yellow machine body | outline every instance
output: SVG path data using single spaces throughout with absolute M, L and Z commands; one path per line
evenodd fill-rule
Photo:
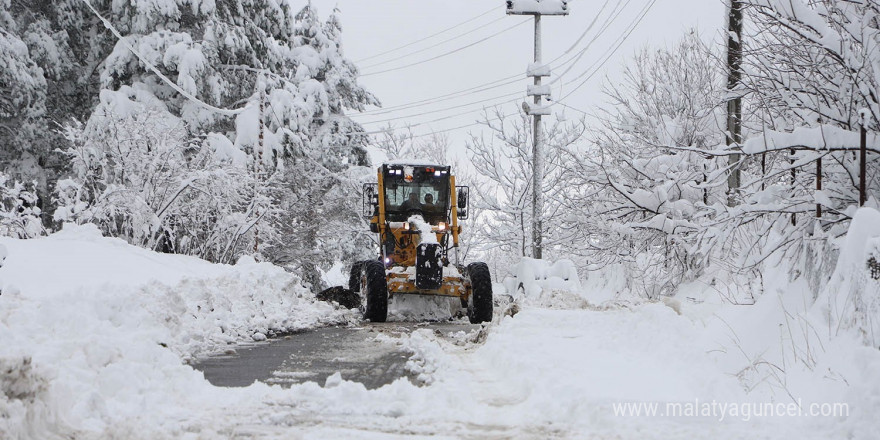
M 401 164 L 392 163 L 383 165 L 378 169 L 377 182 L 370 197 L 372 213 L 370 217 L 371 230 L 378 234 L 381 256 L 386 268 L 387 289 L 389 296 L 405 294 L 434 295 L 456 297 L 466 302 L 471 293 L 470 281 L 462 275 L 463 268 L 449 261 L 449 251 L 457 251 L 461 229 L 458 219 L 466 217 L 467 203 L 467 187 L 455 187 L 455 178 L 447 165 Z M 423 277 L 424 272 L 437 272 L 430 260 L 422 265 L 429 269 L 418 267 L 418 254 L 422 248 L 436 250 L 430 257 L 442 266 L 442 278 L 433 277 L 431 281 L 432 287 L 419 287 L 418 277 Z M 422 236 L 427 230 L 426 224 L 430 226 L 431 239 Z M 425 202 L 430 198 L 434 200 L 433 205 Z M 419 248 L 424 241 L 427 247 Z

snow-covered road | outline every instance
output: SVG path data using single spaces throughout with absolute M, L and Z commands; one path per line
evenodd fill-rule
M 256 381 L 285 386 L 311 381 L 324 383 L 328 377 L 337 372 L 346 380 L 362 383 L 369 389 L 379 388 L 403 377 L 411 377 L 405 367 L 410 353 L 395 344 L 386 343 L 388 336 L 395 337 L 420 329 L 428 329 L 439 335 L 470 330 L 476 327 L 464 319 L 453 321 L 429 322 L 410 322 L 362 323 L 356 326 L 320 328 L 283 336 L 249 346 L 244 346 L 229 350 L 225 353 L 201 359 L 193 364 L 214 386 L 247 386 Z
M 431 329 L 421 329 L 386 340 L 414 353 L 407 367 L 418 377 L 415 385 L 405 378 L 375 390 L 368 390 L 360 383 L 344 381 L 337 375 L 329 377 L 325 384 L 308 383 L 294 386 L 287 393 L 276 393 L 259 408 L 235 409 L 224 413 L 224 423 L 190 428 L 194 430 L 217 429 L 218 436 L 285 438 L 295 433 L 303 438 L 393 438 L 398 436 L 444 438 L 619 438 L 623 439 L 766 438 L 840 438 L 844 433 L 827 420 L 764 417 L 747 420 L 730 416 L 722 422 L 713 417 L 637 417 L 615 414 L 615 404 L 630 402 L 730 402 L 744 405 L 760 403 L 759 398 L 747 395 L 735 377 L 722 371 L 703 347 L 707 339 L 700 327 L 663 304 L 606 310 L 555 310 L 530 307 L 485 330 L 439 336 Z

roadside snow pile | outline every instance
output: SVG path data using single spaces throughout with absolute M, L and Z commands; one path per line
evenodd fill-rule
M 0 238 L 8 253 L 0 273 L 0 438 L 49 438 L 44 432 L 55 431 L 63 436 L 86 432 L 102 432 L 122 425 L 155 422 L 154 417 L 173 410 L 179 401 L 210 399 L 211 392 L 192 391 L 210 385 L 182 361 L 202 354 L 220 350 L 230 344 L 264 339 L 273 332 L 294 330 L 347 321 L 348 314 L 318 301 L 298 283 L 298 279 L 275 266 L 244 257 L 236 266 L 216 265 L 192 257 L 160 254 L 128 245 L 123 240 L 104 238 L 94 226 L 66 226 L 64 230 L 46 238 L 27 240 Z
M 561 260 L 554 262 L 523 257 L 520 262 L 510 268 L 510 276 L 502 280 L 506 291 L 517 301 L 524 304 L 552 308 L 570 309 L 583 308 L 588 306 L 575 265 L 569 260 Z
M 838 329 L 857 329 L 865 344 L 880 349 L 880 280 L 872 278 L 869 262 L 873 257 L 875 264 L 880 261 L 880 211 L 870 208 L 861 208 L 855 213 L 842 247 L 837 265 L 829 283 L 817 303 L 828 322 L 829 328 Z
M 731 304 L 728 289 L 740 286 L 712 285 L 698 281 L 681 286 L 677 294 L 683 315 L 704 326 L 705 350 L 725 372 L 738 380 L 753 398 L 767 401 L 847 404 L 849 416 L 841 419 L 839 438 L 876 438 L 880 423 L 876 416 L 880 409 L 880 353 L 877 349 L 880 336 L 880 281 L 871 278 L 867 262 L 880 244 L 880 211 L 863 207 L 857 211 L 841 246 L 838 262 L 830 281 L 817 299 L 813 298 L 812 290 L 804 276 L 791 282 L 786 267 L 771 263 L 765 264 L 760 284 L 762 293 L 753 297 L 754 303 Z

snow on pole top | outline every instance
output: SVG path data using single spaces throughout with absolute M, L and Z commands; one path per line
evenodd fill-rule
M 551 74 L 551 70 L 550 66 L 538 63 L 532 63 L 528 65 L 526 75 L 528 77 L 549 77 Z
M 507 0 L 507 14 L 512 15 L 568 15 L 568 0 Z
M 868 108 L 863 108 L 858 111 L 859 115 L 859 122 L 861 126 L 866 127 L 872 122 L 872 117 L 871 112 Z

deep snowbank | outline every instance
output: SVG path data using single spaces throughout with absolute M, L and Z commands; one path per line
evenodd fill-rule
M 351 316 L 319 301 L 299 284 L 296 278 L 277 267 L 244 259 L 234 266 L 216 265 L 191 257 L 159 254 L 129 245 L 118 239 L 103 238 L 94 226 L 72 226 L 47 238 L 30 240 L 0 239 L 8 254 L 0 272 L 0 438 L 49 438 L 53 433 L 82 435 L 113 432 L 124 437 L 139 437 L 139 424 L 178 420 L 193 407 L 229 403 L 235 392 L 217 393 L 199 374 L 181 362 L 194 356 L 224 349 L 228 344 L 265 339 L 268 333 L 345 322 Z

